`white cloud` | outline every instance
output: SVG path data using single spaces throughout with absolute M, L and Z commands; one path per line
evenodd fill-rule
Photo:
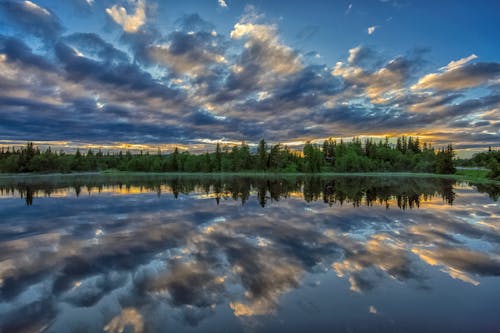
M 456 61 L 452 61 L 447 65 L 443 67 L 440 68 L 440 70 L 447 71 L 457 68 L 458 68 L 471 61 L 477 58 L 478 58 L 475 54 L 471 54 L 469 57 L 463 58 Z
M 24 6 L 29 10 L 33 12 L 34 12 L 45 15 L 50 16 L 50 12 L 44 8 L 43 8 L 36 4 L 30 1 L 24 1 Z
M 87 4 L 90 6 L 92 6 L 94 2 L 94 0 L 86 0 Z
M 134 14 L 129 14 L 125 8 L 120 6 L 115 5 L 110 8 L 106 8 L 106 13 L 111 16 L 112 19 L 123 28 L 124 31 L 132 33 L 137 32 L 142 25 L 144 25 L 146 19 L 145 8 L 145 2 L 142 0 L 138 0 L 136 8 Z
M 223 8 L 227 8 L 228 6 L 226 2 L 224 1 L 226 0 L 218 0 L 218 5 Z
M 279 39 L 276 27 L 272 25 L 245 23 L 236 23 L 229 36 L 233 39 L 237 39 L 248 38 L 244 48 L 250 49 L 255 48 L 254 57 L 257 52 L 260 64 L 269 73 L 292 74 L 302 69 L 302 65 L 300 59 L 291 48 L 281 43 Z
M 372 305 L 370 305 L 369 309 L 369 313 L 373 314 L 377 314 L 377 309 Z
M 367 31 L 369 35 L 372 35 L 375 31 L 377 27 L 378 26 L 370 26 L 372 27 L 368 27 Z
M 348 63 L 352 64 L 355 61 L 359 54 L 362 49 L 362 45 L 358 46 L 349 50 Z

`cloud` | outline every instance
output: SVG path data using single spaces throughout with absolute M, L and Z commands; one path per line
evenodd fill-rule
M 417 276 L 406 250 L 402 244 L 384 234 L 373 234 L 366 242 L 365 244 L 354 242 L 350 239 L 341 239 L 337 240 L 346 247 L 346 258 L 342 261 L 337 261 L 331 265 L 338 277 L 348 276 L 351 286 L 351 290 L 357 292 L 361 292 L 365 289 L 370 287 L 369 281 L 365 281 L 359 273 L 370 267 L 374 267 L 388 274 L 392 277 L 399 280 L 405 280 Z M 337 239 L 335 234 L 334 239 Z
M 412 90 L 420 90 L 429 89 L 443 91 L 461 90 L 475 87 L 486 84 L 500 77 L 500 63 L 492 62 L 488 63 L 482 62 L 469 64 L 469 62 L 477 58 L 474 54 L 473 55 L 459 60 L 450 62 L 447 66 L 440 68 L 441 72 L 428 74 L 420 78 L 417 83 L 412 86 Z
M 393 98 L 397 97 L 404 93 L 403 89 L 406 82 L 409 78 L 412 70 L 417 61 L 401 57 L 394 58 L 381 67 L 372 71 L 368 71 L 359 66 L 353 66 L 357 63 L 364 57 L 362 48 L 358 47 L 349 51 L 348 65 L 338 61 L 330 74 L 343 78 L 348 88 L 356 90 L 361 89 L 370 99 L 372 103 L 378 104 L 382 104 L 387 102 Z
M 416 254 L 424 261 L 432 266 L 439 265 L 445 266 L 443 271 L 449 274 L 452 278 L 461 280 L 474 285 L 479 285 L 479 282 L 470 276 L 469 274 L 486 276 L 500 276 L 500 261 L 494 259 L 486 254 L 466 249 L 442 247 L 432 249 L 422 249 L 418 248 L 412 249 L 412 252 Z
M 144 286 L 147 292 L 154 292 L 159 293 L 164 290 L 168 291 L 171 303 L 175 306 L 194 306 L 202 308 L 208 308 L 213 304 L 221 302 L 221 296 L 225 293 L 224 282 L 224 278 L 213 274 L 205 262 L 193 262 L 183 263 L 172 259 L 169 263 L 169 270 L 147 279 Z
M 37 14 L 38 15 L 44 15 L 49 16 L 51 15 L 49 11 L 42 7 L 41 7 L 34 3 L 26 0 L 26 1 L 23 2 L 23 4 L 28 10 L 33 12 Z
M 130 33 L 135 33 L 145 24 L 146 18 L 146 7 L 145 0 L 137 0 L 136 5 L 135 12 L 132 14 L 127 13 L 127 9 L 121 6 L 114 5 L 110 8 L 106 8 L 106 13 L 119 25 L 122 27 L 125 32 Z
M 230 34 L 231 39 L 239 39 L 246 38 L 245 49 L 241 57 L 241 65 L 247 65 L 254 64 L 262 67 L 263 71 L 270 71 L 271 73 L 284 75 L 298 72 L 302 67 L 299 56 L 290 48 L 280 42 L 277 36 L 277 32 L 276 27 L 269 25 L 246 23 L 237 23 L 234 27 Z
M 372 35 L 375 31 L 377 28 L 377 26 L 372 26 L 368 27 L 367 31 L 369 35 Z
M 473 60 L 478 58 L 475 54 L 471 54 L 471 55 L 465 58 L 460 59 L 456 61 L 452 61 L 447 65 L 443 67 L 440 68 L 440 70 L 445 71 L 447 71 L 455 69 L 461 67 L 467 63 Z
M 11 312 L 4 315 L 4 319 L 2 321 L 2 330 L 10 332 L 39 332 L 47 329 L 57 316 L 58 312 L 55 308 L 54 304 L 48 299 L 44 299 L 42 300 L 38 300 L 26 305 L 20 307 Z M 26 320 L 27 316 L 30 320 Z
M 92 33 L 76 33 L 63 37 L 63 41 L 75 48 L 80 52 L 83 52 L 83 56 L 109 63 L 117 62 L 128 63 L 129 59 L 128 55 L 124 52 L 116 48 L 111 44 L 103 40 L 99 35 Z
M 120 333 L 124 332 L 125 328 L 129 326 L 133 328 L 134 333 L 142 333 L 144 328 L 144 322 L 142 317 L 140 313 L 136 309 L 132 308 L 126 308 L 122 309 L 121 313 L 114 317 L 103 329 L 105 331 L 111 333 Z
M 18 62 L 23 64 L 23 66 L 34 67 L 43 70 L 55 70 L 55 65 L 50 62 L 49 60 L 42 56 L 33 53 L 31 48 L 22 41 L 14 37 L 11 37 L 0 35 L 0 54 L 6 55 L 6 60 L 10 62 Z
M 58 17 L 52 12 L 30 1 L 21 1 L 23 2 L 8 0 L 0 2 L 0 12 L 5 18 L 9 22 L 22 31 L 43 39 L 48 42 L 56 40 L 64 30 L 64 29 Z
M 228 6 L 226 2 L 224 1 L 226 0 L 218 0 L 218 5 L 222 8 L 227 8 Z
M 359 46 L 349 49 L 348 63 L 351 65 L 357 65 L 374 64 L 378 62 L 380 58 L 376 51 L 371 48 L 360 45 Z
M 217 45 L 217 37 L 208 32 L 191 32 L 177 31 L 171 33 L 167 38 L 167 43 L 160 45 L 155 45 L 150 47 L 150 57 L 155 61 L 169 67 L 174 71 L 180 74 L 186 74 L 195 76 L 205 74 L 211 64 L 223 64 L 227 62 L 224 56 L 224 46 Z

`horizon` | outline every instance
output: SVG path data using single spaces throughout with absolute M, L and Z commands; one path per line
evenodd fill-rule
M 0 4 L 0 147 L 23 146 L 29 141 L 40 147 L 50 146 L 55 150 L 95 149 L 145 151 L 179 148 L 196 152 L 213 151 L 216 143 L 256 145 L 262 137 L 270 144 L 282 143 L 291 147 L 300 147 L 307 141 L 320 144 L 327 138 L 376 138 L 407 136 L 418 137 L 438 148 L 452 142 L 459 158 L 466 158 L 478 152 L 500 148 L 500 28 L 500 2 L 404 1 L 400 0 L 315 2 L 291 1 L 285 6 L 279 1 L 231 1 L 227 0 L 193 1 L 115 0 L 25 1 L 3 0 Z
M 78 146 L 68 146 L 67 143 L 56 143 L 55 145 L 44 141 L 38 142 L 24 142 L 23 144 L 16 142 L 12 144 L 0 144 L 0 149 L 23 149 L 30 143 L 41 152 L 43 152 L 49 149 L 54 153 L 63 152 L 67 154 L 75 154 L 78 150 L 85 155 L 88 151 L 97 152 L 101 152 L 104 154 L 117 154 L 123 152 L 129 152 L 133 155 L 142 154 L 158 154 L 167 155 L 172 154 L 176 148 L 181 152 L 186 152 L 197 155 L 208 153 L 215 153 L 217 143 L 223 149 L 236 146 L 247 145 L 251 152 L 256 152 L 259 143 L 249 143 L 244 140 L 240 142 L 224 141 L 213 142 L 210 148 L 205 145 L 177 145 L 173 144 L 167 145 L 139 145 L 123 144 L 111 145 L 82 144 Z M 383 142 L 387 139 L 390 147 L 395 150 L 397 138 L 405 138 L 422 139 L 418 137 L 405 136 L 399 137 L 379 137 L 362 136 L 358 137 L 349 137 L 316 139 L 305 142 L 279 142 L 275 143 L 269 142 L 262 138 L 265 142 L 268 148 L 270 148 L 275 145 L 281 145 L 288 148 L 293 152 L 303 154 L 303 148 L 306 143 L 310 143 L 321 148 L 323 144 L 326 140 L 333 140 L 337 143 L 343 142 L 348 143 L 352 142 L 356 139 L 360 139 L 364 147 L 365 140 L 371 140 L 376 144 Z M 454 147 L 455 157 L 460 159 L 471 158 L 475 152 L 469 152 L 466 150 L 456 151 Z M 435 146 L 430 142 L 421 140 L 419 144 L 423 147 L 424 143 L 430 149 L 438 150 L 445 149 L 451 143 L 441 146 Z M 483 151 L 494 150 L 492 147 L 488 147 Z

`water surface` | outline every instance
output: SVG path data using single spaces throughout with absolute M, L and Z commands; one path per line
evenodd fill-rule
M 479 186 L 444 179 L 349 177 L 228 178 L 212 177 L 100 177 L 90 176 L 3 179 L 0 183 L 0 332 L 301 332 L 500 332 L 500 229 L 498 199 L 500 188 L 490 185 Z

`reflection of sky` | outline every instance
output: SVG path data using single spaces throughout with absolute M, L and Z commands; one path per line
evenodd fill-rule
M 18 197 L 4 196 L 0 218 L 0 327 L 6 332 L 37 332 L 45 328 L 50 332 L 121 332 L 127 327 L 136 332 L 200 330 L 207 331 L 226 326 L 229 331 L 248 329 L 286 332 L 314 327 L 316 331 L 349 330 L 366 331 L 376 326 L 380 331 L 455 331 L 459 328 L 468 331 L 482 331 L 500 325 L 496 307 L 500 269 L 500 230 L 498 205 L 470 186 L 455 187 L 456 199 L 452 207 L 440 199 L 432 199 L 418 209 L 404 210 L 379 206 L 328 205 L 321 201 L 305 202 L 302 198 L 290 197 L 270 202 L 263 209 L 253 193 L 245 205 L 232 199 L 222 200 L 216 205 L 212 196 L 197 192 L 181 194 L 176 201 L 167 191 L 161 196 L 147 191 L 139 195 L 112 195 L 105 189 L 99 193 L 37 198 L 34 205 L 28 207 Z

